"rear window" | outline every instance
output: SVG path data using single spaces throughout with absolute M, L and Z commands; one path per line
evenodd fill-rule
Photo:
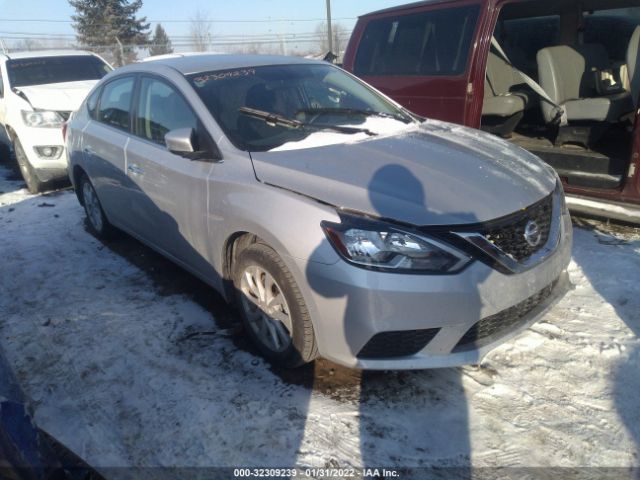
M 355 75 L 404 75 L 449 76 L 462 74 L 466 69 L 470 48 L 480 9 L 478 5 L 438 10 L 415 14 L 385 18 L 371 21 L 366 28 L 359 46 L 354 67 Z
M 75 56 L 43 57 L 8 60 L 7 65 L 7 70 L 11 87 L 24 87 L 36 85 L 49 84 L 101 79 L 112 69 L 98 57 L 77 55 Z
M 517 46 L 522 52 L 513 52 L 513 56 L 517 58 L 519 53 L 523 55 L 527 58 L 535 60 L 538 51 L 545 48 L 560 44 L 560 16 L 555 15 L 551 16 L 537 17 L 521 19 L 507 20 L 498 25 L 497 36 L 500 40 L 503 47 L 508 50 L 513 46 Z
M 604 45 L 607 50 L 612 61 L 626 63 L 626 57 L 629 44 L 635 28 L 640 24 L 640 8 L 631 8 L 618 11 L 595 12 L 596 14 L 587 16 L 585 20 L 584 43 L 596 43 Z
M 129 131 L 130 127 L 130 119 L 131 103 L 134 85 L 134 77 L 123 77 L 110 82 L 104 87 L 100 98 L 97 116 L 98 121 L 122 130 Z

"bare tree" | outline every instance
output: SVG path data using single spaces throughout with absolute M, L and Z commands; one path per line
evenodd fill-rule
M 333 53 L 340 54 L 346 45 L 347 30 L 341 23 L 332 23 Z M 327 35 L 327 22 L 320 22 L 316 27 L 315 32 L 318 37 L 318 43 L 321 53 L 326 53 L 329 51 L 329 47 Z
M 68 39 L 60 37 L 55 37 L 47 40 L 47 45 L 49 48 L 62 50 L 63 49 L 69 49 L 73 48 L 73 42 Z
M 23 51 L 28 51 L 39 50 L 43 48 L 43 44 L 39 41 L 31 38 L 26 38 L 19 41 L 14 44 L 12 50 Z
M 209 13 L 199 8 L 190 19 L 190 38 L 195 51 L 202 52 L 208 51 L 211 47 L 212 41 L 212 31 Z

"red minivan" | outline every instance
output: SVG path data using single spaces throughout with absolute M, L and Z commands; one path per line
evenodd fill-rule
M 368 82 L 417 114 L 482 129 L 503 137 L 538 155 L 557 170 L 565 185 L 570 207 L 576 211 L 640 224 L 640 129 L 638 99 L 640 95 L 640 8 L 638 0 L 430 0 L 370 13 L 359 18 L 344 56 L 344 68 Z

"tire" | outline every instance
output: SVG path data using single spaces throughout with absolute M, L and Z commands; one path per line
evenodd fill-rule
M 102 239 L 108 240 L 114 237 L 116 232 L 115 228 L 110 224 L 105 214 L 95 190 L 87 175 L 83 173 L 80 177 L 78 187 L 87 218 L 87 222 L 92 232 L 97 236 Z
M 8 145 L 4 143 L 0 140 L 0 164 L 8 164 L 10 163 L 11 155 L 11 151 Z
M 252 244 L 240 253 L 234 267 L 234 282 L 236 289 L 238 309 L 241 315 L 245 330 L 262 355 L 273 364 L 288 368 L 299 367 L 314 360 L 318 355 L 314 332 L 309 313 L 301 293 L 290 272 L 274 250 L 263 244 Z
M 30 163 L 18 138 L 14 139 L 14 150 L 19 169 L 30 193 L 33 194 L 38 194 L 44 190 L 45 182 L 41 182 L 36 175 L 34 168 Z

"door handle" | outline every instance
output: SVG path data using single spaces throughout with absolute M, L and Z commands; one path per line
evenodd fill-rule
M 140 167 L 134 164 L 127 166 L 127 169 L 131 174 L 136 175 L 141 175 L 145 172 Z
M 85 147 L 83 150 L 85 154 L 92 155 L 95 153 L 94 150 L 89 147 Z

